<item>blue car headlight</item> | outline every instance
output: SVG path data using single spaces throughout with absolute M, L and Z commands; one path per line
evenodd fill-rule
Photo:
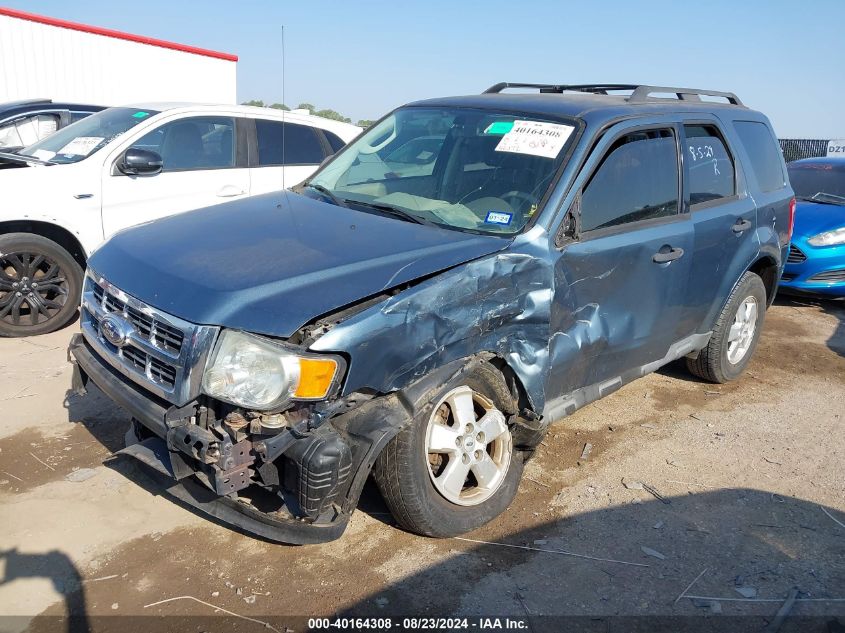
M 808 239 L 808 243 L 814 246 L 829 246 L 845 244 L 845 227 L 844 227 L 820 233 Z

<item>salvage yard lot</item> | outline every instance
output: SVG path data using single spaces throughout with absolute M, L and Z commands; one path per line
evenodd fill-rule
M 160 495 L 158 484 L 133 462 L 110 455 L 121 448 L 128 416 L 93 388 L 86 398 L 67 395 L 71 373 L 64 351 L 77 324 L 43 337 L 0 341 L 0 613 L 24 616 L 65 613 L 68 608 L 78 615 L 212 615 L 213 609 L 189 597 L 253 618 L 341 613 L 375 615 L 684 615 L 720 613 L 772 617 L 792 586 L 801 592 L 791 614 L 845 616 L 845 304 L 781 298 L 769 312 L 759 347 L 747 373 L 734 384 L 714 385 L 696 381 L 678 363 L 634 383 L 555 425 L 528 465 L 517 497 L 508 513 L 463 539 L 431 540 L 397 530 L 372 485 L 341 540 L 323 545 L 288 547 L 265 542 L 222 527 Z M 6 627 L 27 628 L 26 619 L 6 621 Z M 259 625 L 243 621 L 244 630 L 265 630 Z M 28 624 L 37 631 L 47 622 L 35 620 Z M 493 544 L 524 545 L 536 551 Z

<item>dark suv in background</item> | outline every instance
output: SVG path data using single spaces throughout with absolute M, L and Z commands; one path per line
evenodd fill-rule
M 92 114 L 103 110 L 105 106 L 59 102 L 54 102 L 49 99 L 32 99 L 19 101 L 0 103 L 0 152 L 10 152 L 35 143 L 56 131 Z
M 684 358 L 693 374 L 721 383 L 739 377 L 755 350 L 767 308 L 775 295 L 790 240 L 794 199 L 770 123 L 730 93 L 646 86 L 498 84 L 483 94 L 415 102 L 391 112 L 339 153 L 294 192 L 281 192 L 171 217 L 119 233 L 91 256 L 83 293 L 81 331 L 71 342 L 77 391 L 90 379 L 135 418 L 124 451 L 170 477 L 172 494 L 226 521 L 271 539 L 296 543 L 324 541 L 341 535 L 371 472 L 399 525 L 427 536 L 449 536 L 472 530 L 504 511 L 515 495 L 524 465 L 550 424 L 675 359 Z

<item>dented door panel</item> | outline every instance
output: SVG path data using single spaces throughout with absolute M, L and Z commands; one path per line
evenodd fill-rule
M 572 243 L 565 247 L 555 264 L 555 292 L 552 313 L 550 352 L 550 373 L 546 388 L 548 400 L 567 394 L 577 389 L 619 376 L 631 369 L 662 359 L 672 343 L 686 335 L 678 329 L 685 300 L 685 291 L 690 269 L 693 240 L 690 221 L 686 215 L 656 226 L 635 227 L 618 234 Z M 684 255 L 665 264 L 654 262 L 654 255 L 671 247 L 684 250 Z

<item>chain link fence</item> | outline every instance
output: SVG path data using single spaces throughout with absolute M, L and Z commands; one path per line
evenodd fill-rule
M 783 153 L 785 162 L 789 162 L 801 159 L 813 157 L 821 157 L 826 156 L 829 140 L 811 139 L 778 139 Z

